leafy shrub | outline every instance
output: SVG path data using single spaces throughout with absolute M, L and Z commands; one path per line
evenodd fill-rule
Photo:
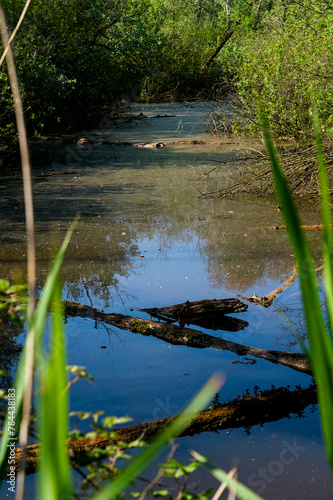
M 333 84 L 333 51 L 331 41 L 333 12 L 326 12 L 325 16 L 317 12 L 311 11 L 311 17 L 308 11 L 297 8 L 290 9 L 285 20 L 282 12 L 276 11 L 271 19 L 272 25 L 263 32 L 250 38 L 246 42 L 246 49 L 243 55 L 243 61 L 239 70 L 237 87 L 240 95 L 248 111 L 252 117 L 257 117 L 259 106 L 263 109 L 271 125 L 274 136 L 287 136 L 301 142 L 312 136 L 312 120 L 310 110 L 312 98 L 316 98 L 323 123 L 323 127 L 326 132 L 332 132 Z

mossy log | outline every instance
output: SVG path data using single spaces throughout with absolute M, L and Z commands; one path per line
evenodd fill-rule
M 285 388 L 281 388 L 260 392 L 253 396 L 242 395 L 230 402 L 222 404 L 215 408 L 204 410 L 197 416 L 189 427 L 183 432 L 182 436 L 190 436 L 204 432 L 217 431 L 225 429 L 242 427 L 247 429 L 255 425 L 261 425 L 267 422 L 276 421 L 294 414 L 301 416 L 303 411 L 308 405 L 317 403 L 315 388 L 312 384 L 309 388 L 290 391 Z M 100 436 L 90 440 L 86 439 L 70 440 L 68 446 L 73 465 L 87 465 L 86 453 L 97 448 L 105 449 L 109 445 L 122 441 L 128 443 L 138 439 L 149 441 L 159 432 L 160 432 L 177 417 L 171 417 L 158 420 L 154 420 L 144 423 L 123 427 L 117 431 L 117 438 L 111 439 Z M 35 472 L 40 455 L 40 444 L 27 446 L 26 473 L 30 474 Z M 22 456 L 22 448 L 17 448 L 16 453 L 16 466 L 18 469 Z
M 140 311 L 148 313 L 152 316 L 159 319 L 179 321 L 180 326 L 185 326 L 185 324 L 194 324 L 208 328 L 216 329 L 220 329 L 219 324 L 223 330 L 223 323 L 227 323 L 224 314 L 243 312 L 247 310 L 248 306 L 236 298 L 230 298 L 228 299 L 208 299 L 192 302 L 187 301 L 183 303 L 161 308 L 152 308 L 140 309 Z M 239 327 L 230 331 L 237 331 L 247 326 L 249 324 L 243 321 L 239 323 Z
M 145 319 L 117 314 L 112 314 L 103 313 L 92 307 L 67 301 L 64 301 L 65 314 L 69 316 L 78 316 L 88 318 L 106 323 L 122 329 L 148 336 L 153 336 L 169 343 L 198 348 L 205 348 L 209 347 L 233 352 L 238 355 L 255 357 L 265 359 L 276 364 L 280 364 L 304 373 L 311 374 L 311 370 L 304 354 L 253 348 L 241 344 L 226 340 L 192 329 Z

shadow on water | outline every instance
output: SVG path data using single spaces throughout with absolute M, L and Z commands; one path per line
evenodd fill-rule
M 47 275 L 51 251 L 63 237 L 76 213 L 81 213 L 79 225 L 70 243 L 63 268 L 64 298 L 116 313 L 131 314 L 132 309 L 151 308 L 204 299 L 236 297 L 238 293 L 264 295 L 284 282 L 293 271 L 294 264 L 286 233 L 269 228 L 283 222 L 274 199 L 257 199 L 241 196 L 230 199 L 210 200 L 199 199 L 198 194 L 220 189 L 238 166 L 236 162 L 228 163 L 247 148 L 257 146 L 237 139 L 222 138 L 220 145 L 168 145 L 159 149 L 72 142 L 58 145 L 50 164 L 35 165 L 34 191 L 37 235 L 38 284 L 40 291 Z M 83 318 L 67 318 L 68 363 L 86 366 L 96 382 L 83 381 L 76 385 L 71 394 L 72 410 L 103 411 L 107 414 L 130 415 L 138 422 L 166 417 L 176 413 L 214 371 L 222 371 L 227 378 L 221 394 L 222 399 L 233 399 L 256 386 L 265 391 L 273 386 L 309 386 L 309 376 L 260 359 L 254 364 L 229 352 L 172 345 L 155 338 L 141 336 Z M 234 460 L 239 460 L 240 479 L 270 499 L 316 499 L 323 495 L 332 495 L 333 491 L 321 436 L 318 413 L 307 408 L 300 419 L 296 415 L 252 429 L 250 437 L 237 429 L 213 434 L 182 438 L 178 456 L 186 461 L 187 449 L 194 448 L 213 459 L 216 464 L 229 470 Z M 191 106 L 162 105 L 134 107 L 134 112 L 148 116 L 144 124 L 98 129 L 88 136 L 110 141 L 163 142 L 187 139 L 210 139 L 204 120 L 211 108 L 201 104 Z M 250 303 L 247 311 L 234 316 L 245 323 L 243 328 L 227 332 L 217 328 L 214 335 L 256 348 L 300 351 L 278 310 L 278 305 L 301 329 L 303 324 L 298 285 L 295 281 L 266 309 Z M 21 181 L 5 180 L 0 184 L 0 277 L 9 279 L 20 270 L 24 273 L 26 256 Z M 19 355 L 15 350 L 18 331 L 5 328 L 0 334 L 1 356 L 9 374 Z M 304 201 L 301 209 L 304 223 L 319 223 L 317 207 Z M 319 262 L 320 233 L 312 232 L 309 236 L 315 256 Z M 281 453 L 291 448 L 288 464 L 280 461 Z M 226 162 L 223 166 L 207 174 L 220 161 Z M 41 172 L 62 174 L 40 178 Z M 208 478 L 204 478 L 202 483 L 215 487 Z M 211 332 L 202 325 L 203 332 Z

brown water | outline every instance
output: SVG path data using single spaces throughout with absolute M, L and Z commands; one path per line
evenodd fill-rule
M 237 139 L 221 138 L 222 145 L 170 145 L 157 149 L 104 145 L 60 145 L 49 164 L 35 167 L 35 174 L 63 171 L 67 174 L 35 179 L 34 190 L 37 227 L 38 283 L 42 286 L 49 267 L 50 254 L 55 243 L 62 238 L 76 213 L 81 212 L 80 222 L 70 244 L 63 268 L 64 297 L 111 312 L 146 316 L 133 309 L 164 306 L 191 300 L 232 297 L 238 294 L 265 295 L 283 283 L 292 272 L 294 264 L 285 232 L 268 229 L 282 220 L 275 201 L 244 197 L 216 200 L 199 199 L 199 193 L 215 191 L 225 185 L 238 163 L 230 162 L 206 175 L 219 161 L 227 162 L 254 144 Z M 130 415 L 138 422 L 175 414 L 215 370 L 222 372 L 227 380 L 220 393 L 222 400 L 232 399 L 247 389 L 302 385 L 307 388 L 311 381 L 309 377 L 263 360 L 248 364 L 234 354 L 210 349 L 201 350 L 171 345 L 160 340 L 137 335 L 80 318 L 69 318 L 66 325 L 68 340 L 68 364 L 85 365 L 96 382 L 81 381 L 71 392 L 71 409 L 91 411 L 104 410 L 107 414 Z M 300 415 L 254 427 L 248 432 L 238 429 L 180 439 L 179 459 L 188 460 L 188 448 L 211 457 L 215 464 L 228 471 L 237 460 L 241 480 L 269 499 L 312 499 L 333 496 L 333 489 L 321 436 L 317 408 L 308 408 Z M 198 103 L 190 105 L 173 104 L 133 106 L 135 114 L 144 113 L 148 118 L 101 128 L 84 136 L 111 141 L 164 142 L 194 139 L 212 139 L 205 124 L 212 105 Z M 249 304 L 248 312 L 235 315 L 249 323 L 248 327 L 237 333 L 217 331 L 215 335 L 254 347 L 300 351 L 295 338 L 277 308 L 281 309 L 304 334 L 298 286 L 296 282 L 279 296 L 274 306 L 267 309 Z M 25 241 L 21 182 L 5 180 L 0 185 L 0 276 L 6 278 L 25 268 Z M 303 203 L 301 207 L 304 223 L 318 223 L 317 207 Z M 23 342 L 17 330 L 1 340 L 9 351 L 16 341 Z M 309 237 L 316 252 L 320 234 L 312 232 Z M 216 487 L 216 481 L 206 476 L 202 485 Z M 7 355 L 7 371 L 14 370 L 17 356 L 9 363 Z M 176 115 L 163 118 L 156 115 Z

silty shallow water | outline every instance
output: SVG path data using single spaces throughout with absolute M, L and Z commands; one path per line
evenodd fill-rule
M 240 293 L 247 295 L 265 295 L 281 284 L 293 271 L 293 260 L 285 232 L 268 229 L 282 221 L 275 201 L 248 198 L 205 200 L 198 198 L 198 193 L 214 191 L 226 183 L 237 163 L 227 163 L 209 175 L 204 175 L 220 161 L 226 162 L 244 149 L 255 145 L 236 139 L 223 138 L 220 145 L 171 144 L 158 149 L 86 144 L 61 146 L 54 161 L 43 167 L 43 172 L 61 171 L 68 174 L 54 177 L 36 178 L 34 188 L 37 227 L 38 279 L 40 287 L 45 279 L 52 246 L 62 237 L 76 213 L 81 212 L 80 222 L 70 244 L 63 268 L 64 297 L 111 312 L 147 317 L 139 308 L 160 307 L 190 300 L 233 297 Z M 215 371 L 223 372 L 226 380 L 220 394 L 222 400 L 232 399 L 257 385 L 261 390 L 276 386 L 308 386 L 312 380 L 308 376 L 258 358 L 254 365 L 230 352 L 176 346 L 151 337 L 145 337 L 81 318 L 68 318 L 66 327 L 68 340 L 68 364 L 85 365 L 96 382 L 82 381 L 72 389 L 71 409 L 91 411 L 104 410 L 106 414 L 131 415 L 136 423 L 174 415 Z M 333 495 L 333 490 L 321 436 L 317 409 L 307 408 L 303 414 L 252 428 L 248 433 L 241 429 L 211 433 L 180 439 L 177 457 L 188 461 L 188 449 L 195 449 L 228 471 L 237 460 L 240 480 L 269 499 L 312 499 Z M 117 127 L 99 128 L 88 135 L 95 140 L 141 142 L 166 142 L 213 138 L 206 130 L 207 115 L 213 109 L 211 104 L 133 105 L 133 113 L 148 116 L 136 121 L 118 122 Z M 0 217 L 1 230 L 0 277 L 9 277 L 25 265 L 25 244 L 22 194 L 19 182 L 6 181 L 1 184 Z M 250 304 L 248 311 L 234 315 L 249 322 L 249 326 L 240 332 L 217 331 L 213 334 L 253 347 L 299 351 L 297 342 L 276 307 L 264 308 Z M 280 295 L 276 303 L 302 331 L 298 284 L 294 283 Z M 304 222 L 315 223 L 315 207 L 304 204 L 302 208 Z M 217 486 L 214 479 L 204 477 L 202 486 Z M 309 234 L 315 246 L 319 235 Z

